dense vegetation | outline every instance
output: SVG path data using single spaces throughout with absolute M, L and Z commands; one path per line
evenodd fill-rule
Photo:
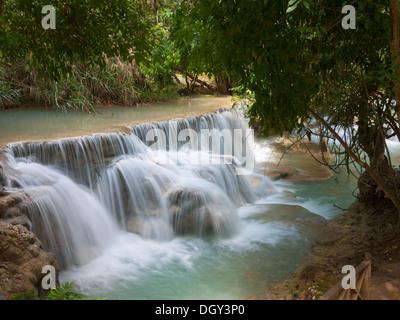
M 222 1 L 201 0 L 193 6 L 186 4 L 177 11 L 177 18 L 191 25 L 195 22 L 200 23 L 200 39 L 197 52 L 208 51 L 203 55 L 216 59 L 244 90 L 251 93 L 254 102 L 249 110 L 248 114 L 253 124 L 257 123 L 262 134 L 296 130 L 303 137 L 316 137 L 322 146 L 329 148 L 337 155 L 337 162 L 331 166 L 335 171 L 345 168 L 359 177 L 359 200 L 374 206 L 380 206 L 380 212 L 391 216 L 397 211 L 396 218 L 390 222 L 399 225 L 400 201 L 398 170 L 393 166 L 385 138 L 394 137 L 400 141 L 398 118 L 399 110 L 395 101 L 400 98 L 399 85 L 399 40 L 398 5 L 396 0 L 390 0 L 338 2 L 334 0 L 246 1 Z M 345 16 L 342 12 L 343 5 L 353 5 L 356 13 L 356 29 L 344 29 L 341 23 Z M 211 35 L 214 41 L 213 47 L 209 45 Z
M 377 203 L 400 213 L 400 196 L 398 172 L 393 166 L 385 138 L 394 137 L 400 140 L 398 119 L 400 109 L 394 101 L 400 98 L 398 4 L 396 0 L 355 1 L 317 0 L 206 0 L 192 1 L 96 0 L 69 0 L 49 1 L 56 9 L 56 29 L 44 30 L 41 26 L 42 13 L 40 3 L 24 0 L 0 0 L 0 106 L 4 108 L 23 103 L 37 103 L 64 109 L 72 108 L 91 111 L 97 103 L 118 103 L 127 105 L 169 95 L 179 72 L 186 80 L 188 93 L 198 84 L 212 91 L 233 92 L 252 101 L 248 114 L 252 123 L 259 126 L 261 134 L 297 130 L 298 134 L 310 138 L 315 135 L 320 143 L 338 155 L 336 164 L 331 165 L 333 170 L 347 169 L 359 174 L 359 200 L 373 204 Z M 343 18 L 342 7 L 350 3 L 356 9 L 357 29 L 344 29 L 341 24 Z M 203 74 L 215 81 L 215 88 L 200 79 Z
M 3 11 L 0 26 L 0 55 L 1 59 L 0 70 L 0 107 L 9 107 L 26 103 L 30 103 L 66 109 L 77 109 L 92 112 L 96 103 L 109 103 L 131 105 L 150 100 L 168 98 L 170 91 L 171 79 L 160 81 L 154 78 L 154 70 L 149 70 L 150 77 L 146 77 L 139 68 L 139 64 L 151 65 L 151 57 L 157 35 L 154 30 L 155 26 L 148 18 L 153 14 L 152 9 L 145 1 L 66 1 L 48 2 L 56 8 L 56 29 L 42 29 L 41 22 L 45 15 L 41 13 L 42 7 L 38 2 L 19 1 L 2 1 Z

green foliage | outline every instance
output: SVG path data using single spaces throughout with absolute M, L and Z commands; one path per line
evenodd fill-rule
M 224 77 L 229 77 L 227 70 L 219 56 L 216 53 L 218 39 L 209 26 L 203 19 L 202 12 L 200 11 L 202 2 L 194 5 L 189 2 L 182 2 L 172 18 L 171 29 L 171 40 L 180 56 L 179 65 L 179 69 L 182 73 L 194 76 L 205 74 L 210 78 L 217 78 L 220 74 Z
M 395 136 L 400 140 L 400 132 L 398 121 L 399 107 L 395 108 L 393 84 L 395 75 L 390 47 L 391 24 L 387 0 L 368 1 L 358 0 L 350 2 L 356 9 L 357 28 L 349 30 L 342 28 L 342 7 L 348 3 L 335 0 L 284 0 L 280 1 L 240 0 L 200 0 L 191 5 L 184 5 L 182 13 L 177 19 L 176 38 L 190 39 L 177 44 L 181 47 L 188 43 L 187 56 L 195 58 L 197 53 L 220 62 L 224 70 L 239 82 L 240 93 L 247 92 L 254 94 L 254 102 L 249 109 L 250 124 L 256 124 L 262 135 L 296 130 L 301 135 L 310 139 L 314 134 L 319 138 L 321 146 L 325 145 L 339 155 L 333 169 L 346 168 L 350 174 L 354 168 L 361 174 L 366 170 L 369 176 L 380 187 L 387 198 L 400 210 L 396 177 L 390 169 L 391 161 L 384 137 Z M 371 186 L 371 192 L 365 190 L 359 199 L 365 201 L 376 193 L 376 186 Z M 180 34 L 180 25 L 185 26 L 185 20 L 189 21 L 185 32 L 190 31 L 189 25 L 194 27 L 190 36 Z M 201 63 L 210 73 L 214 67 L 207 63 Z M 306 126 L 314 120 L 315 130 Z
M 56 30 L 44 30 L 41 26 L 41 19 L 45 16 L 40 12 L 44 4 L 23 0 L 6 1 L 5 14 L 0 25 L 0 108 L 7 108 L 26 103 L 53 107 L 62 111 L 73 109 L 94 113 L 98 104 L 136 105 L 141 102 L 164 100 L 173 97 L 175 69 L 179 61 L 179 55 L 169 38 L 170 18 L 173 14 L 174 6 L 171 1 L 157 1 L 158 7 L 155 11 L 150 2 L 143 0 L 98 0 L 94 1 L 88 0 L 51 1 L 45 4 L 56 7 Z
M 53 5 L 56 10 L 56 30 L 44 30 L 41 26 L 41 21 L 44 16 L 41 11 L 44 5 L 36 1 L 24 0 L 6 0 L 4 20 L 0 25 L 0 40 L 1 56 L 11 62 L 25 60 L 41 74 L 51 79 L 57 80 L 72 72 L 73 65 L 78 61 L 82 63 L 105 66 L 105 57 L 113 57 L 118 56 L 130 61 L 134 58 L 138 61 L 145 59 L 149 51 L 148 43 L 146 39 L 150 25 L 146 18 L 148 7 L 147 0 L 68 0 L 48 1 L 45 5 Z
M 0 65 L 0 109 L 6 108 L 8 107 L 17 105 L 19 103 L 22 89 L 18 88 L 15 88 L 10 82 L 8 78 L 8 73 L 7 75 L 8 70 Z
M 20 93 L 20 89 L 15 89 L 8 87 L 8 85 L 0 82 L 0 108 L 5 108 L 6 106 L 13 105 L 17 105 L 19 101 Z
M 299 41 L 301 34 L 300 30 L 289 25 L 286 13 L 287 7 L 287 1 L 216 1 L 202 0 L 195 3 L 193 8 L 183 8 L 180 14 L 180 24 L 177 23 L 175 30 L 177 39 L 183 39 L 190 27 L 182 28 L 186 20 L 192 29 L 193 40 L 187 50 L 190 60 L 198 61 L 197 57 L 201 56 L 205 70 L 214 73 L 219 70 L 223 70 L 235 79 L 255 96 L 255 102 L 250 109 L 251 121 L 263 118 L 263 128 L 273 129 L 278 132 L 292 129 L 296 124 L 298 117 L 305 117 L 310 99 L 310 90 L 316 91 L 315 79 L 311 75 L 310 65 L 303 62 L 310 56 L 304 49 L 304 44 Z M 294 13 L 304 15 L 304 10 L 295 10 Z
M 174 75 L 180 60 L 180 55 L 170 38 L 169 32 L 174 5 L 169 2 L 171 1 L 164 1 L 155 14 L 155 21 L 150 30 L 148 39 L 147 41 L 152 43 L 152 50 L 149 59 L 143 61 L 139 64 L 142 72 L 146 74 L 156 85 L 162 89 L 166 88 L 174 82 Z
M 158 81 L 148 81 L 141 72 L 135 62 L 124 61 L 118 58 L 107 58 L 105 67 L 77 64 L 72 67 L 71 74 L 61 78 L 58 82 L 41 77 L 36 70 L 24 67 L 24 62 L 11 66 L 0 68 L 0 108 L 9 108 L 21 104 L 36 104 L 55 108 L 61 111 L 76 110 L 92 113 L 96 113 L 96 106 L 100 104 L 111 104 L 129 106 L 134 106 L 142 102 L 163 101 L 177 96 L 175 87 Z
M 76 283 L 72 282 L 66 282 L 59 287 L 57 288 L 51 289 L 47 295 L 46 296 L 46 300 L 81 300 L 88 299 L 88 297 L 82 294 L 78 293 L 75 292 Z
M 81 293 L 76 293 L 76 286 L 75 282 L 66 282 L 58 287 L 51 289 L 45 296 L 44 300 L 86 300 L 91 298 Z M 14 295 L 10 300 L 40 300 L 37 293 L 34 291 L 25 292 L 20 294 Z M 100 299 L 96 299 L 97 300 L 103 300 L 107 298 Z
M 32 290 L 33 291 L 30 291 L 15 295 L 10 299 L 12 300 L 39 300 L 39 298 L 36 292 Z
M 247 105 L 251 106 L 252 105 L 256 102 L 254 92 L 249 91 L 251 90 L 246 90 L 246 88 L 244 85 L 240 85 L 231 89 L 232 92 L 234 97 L 240 101 L 246 101 Z
M 249 0 L 201 0 L 191 5 L 183 4 L 177 12 L 174 33 L 178 47 L 185 52 L 181 55 L 191 60 L 200 61 L 206 72 L 213 72 L 217 64 L 222 65 L 222 69 L 238 80 L 240 92 L 251 92 L 254 96 L 254 102 L 249 111 L 252 123 L 256 121 L 260 124 L 262 133 L 291 131 L 308 118 L 309 107 L 318 107 L 321 114 L 329 114 L 333 124 L 349 125 L 357 117 L 365 117 L 370 125 L 376 113 L 368 104 L 374 92 L 385 92 L 383 99 L 392 97 L 392 74 L 389 50 L 389 19 L 386 1 L 368 2 L 358 0 L 351 3 L 356 7 L 358 28 L 354 30 L 344 30 L 341 25 L 343 3 L 333 0 L 307 1 L 303 0 L 265 1 Z

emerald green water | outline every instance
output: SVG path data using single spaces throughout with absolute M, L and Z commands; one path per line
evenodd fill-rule
M 219 97 L 202 97 L 181 99 L 173 102 L 156 104 L 142 105 L 138 107 L 122 107 L 117 106 L 97 108 L 98 113 L 90 115 L 86 113 L 75 111 L 70 111 L 66 113 L 53 110 L 34 109 L 14 110 L 0 110 L 0 146 L 8 143 L 20 141 L 47 140 L 118 131 L 124 130 L 127 125 L 148 122 L 155 122 L 188 116 L 199 115 L 213 112 L 220 108 L 232 106 L 231 97 L 225 96 Z

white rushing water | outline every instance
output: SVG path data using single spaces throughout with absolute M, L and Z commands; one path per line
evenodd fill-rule
M 303 184 L 300 188 L 290 184 L 274 183 L 265 176 L 249 171 L 247 176 L 238 174 L 245 153 L 249 162 L 251 150 L 256 150 L 252 140 L 247 139 L 248 124 L 240 109 L 222 111 L 203 116 L 137 125 L 129 128 L 131 133 L 112 133 L 49 141 L 16 143 L 10 144 L 4 149 L 8 156 L 8 173 L 10 185 L 24 190 L 32 199 L 27 217 L 33 229 L 47 249 L 55 253 L 64 270 L 60 276 L 61 281 L 75 281 L 83 292 L 91 296 L 104 296 L 114 299 L 235 299 L 261 292 L 267 283 L 288 276 L 303 260 L 303 250 L 312 238 L 294 225 L 268 214 L 272 203 L 299 205 L 328 218 L 334 216 L 331 199 L 338 196 L 338 189 L 332 181 L 316 182 L 312 185 Z M 220 142 L 217 148 L 200 148 L 200 143 L 206 140 Z M 215 140 L 216 134 L 224 130 L 231 133 L 241 129 L 244 135 L 226 135 Z M 297 198 L 284 197 L 284 190 L 295 191 Z M 165 132 L 165 139 L 146 139 L 150 136 L 154 138 L 157 132 Z M 224 148 L 227 141 L 233 146 L 228 153 Z M 188 135 L 179 140 L 179 133 L 185 130 Z M 205 129 L 212 133 L 205 138 L 201 133 Z M 323 189 L 313 193 L 318 182 Z M 350 202 L 347 194 L 343 202 Z
M 29 219 L 33 225 L 33 230 L 42 241 L 47 249 L 55 253 L 59 262 L 64 266 L 75 264 L 84 264 L 88 262 L 102 249 L 107 247 L 117 235 L 118 229 L 116 224 L 102 204 L 91 191 L 75 183 L 67 177 L 48 167 L 35 163 L 17 162 L 14 167 L 16 171 L 15 182 L 33 199 L 29 209 Z

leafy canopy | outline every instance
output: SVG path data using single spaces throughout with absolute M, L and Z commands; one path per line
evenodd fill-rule
M 14 62 L 29 57 L 29 64 L 51 79 L 58 80 L 61 76 L 71 72 L 72 65 L 76 62 L 104 65 L 106 56 L 111 57 L 118 56 L 128 59 L 142 60 L 149 54 L 149 43 L 146 38 L 150 27 L 149 22 L 146 18 L 148 9 L 147 1 L 143 0 L 69 0 L 47 1 L 45 5 L 52 5 L 56 10 L 56 29 L 42 29 L 41 22 L 45 15 L 41 12 L 44 4 L 38 1 L 24 0 L 6 0 L 5 14 L 0 25 L 0 54 L 5 62 Z
M 350 107 L 349 94 L 339 94 L 346 90 L 353 93 L 352 98 L 359 99 L 362 85 L 366 84 L 369 89 L 384 89 L 391 95 L 391 71 L 389 49 L 389 19 L 386 1 L 367 2 L 359 0 L 352 1 L 357 13 L 357 30 L 344 30 L 340 24 L 344 16 L 341 11 L 346 2 L 342 3 L 335 0 L 284 0 L 280 1 L 260 0 L 200 0 L 195 2 L 192 8 L 182 13 L 180 18 L 196 21 L 197 25 L 192 34 L 198 34 L 197 49 L 191 49 L 220 61 L 226 71 L 239 81 L 244 88 L 249 90 L 254 94 L 255 100 L 249 111 L 252 122 L 259 121 L 263 133 L 290 131 L 308 117 L 308 109 L 313 106 L 325 106 L 335 100 L 337 106 L 344 103 L 347 109 L 327 109 L 336 116 L 336 122 L 344 119 L 347 123 L 361 112 L 361 101 L 356 109 Z M 359 81 L 361 76 L 364 80 L 363 84 Z

